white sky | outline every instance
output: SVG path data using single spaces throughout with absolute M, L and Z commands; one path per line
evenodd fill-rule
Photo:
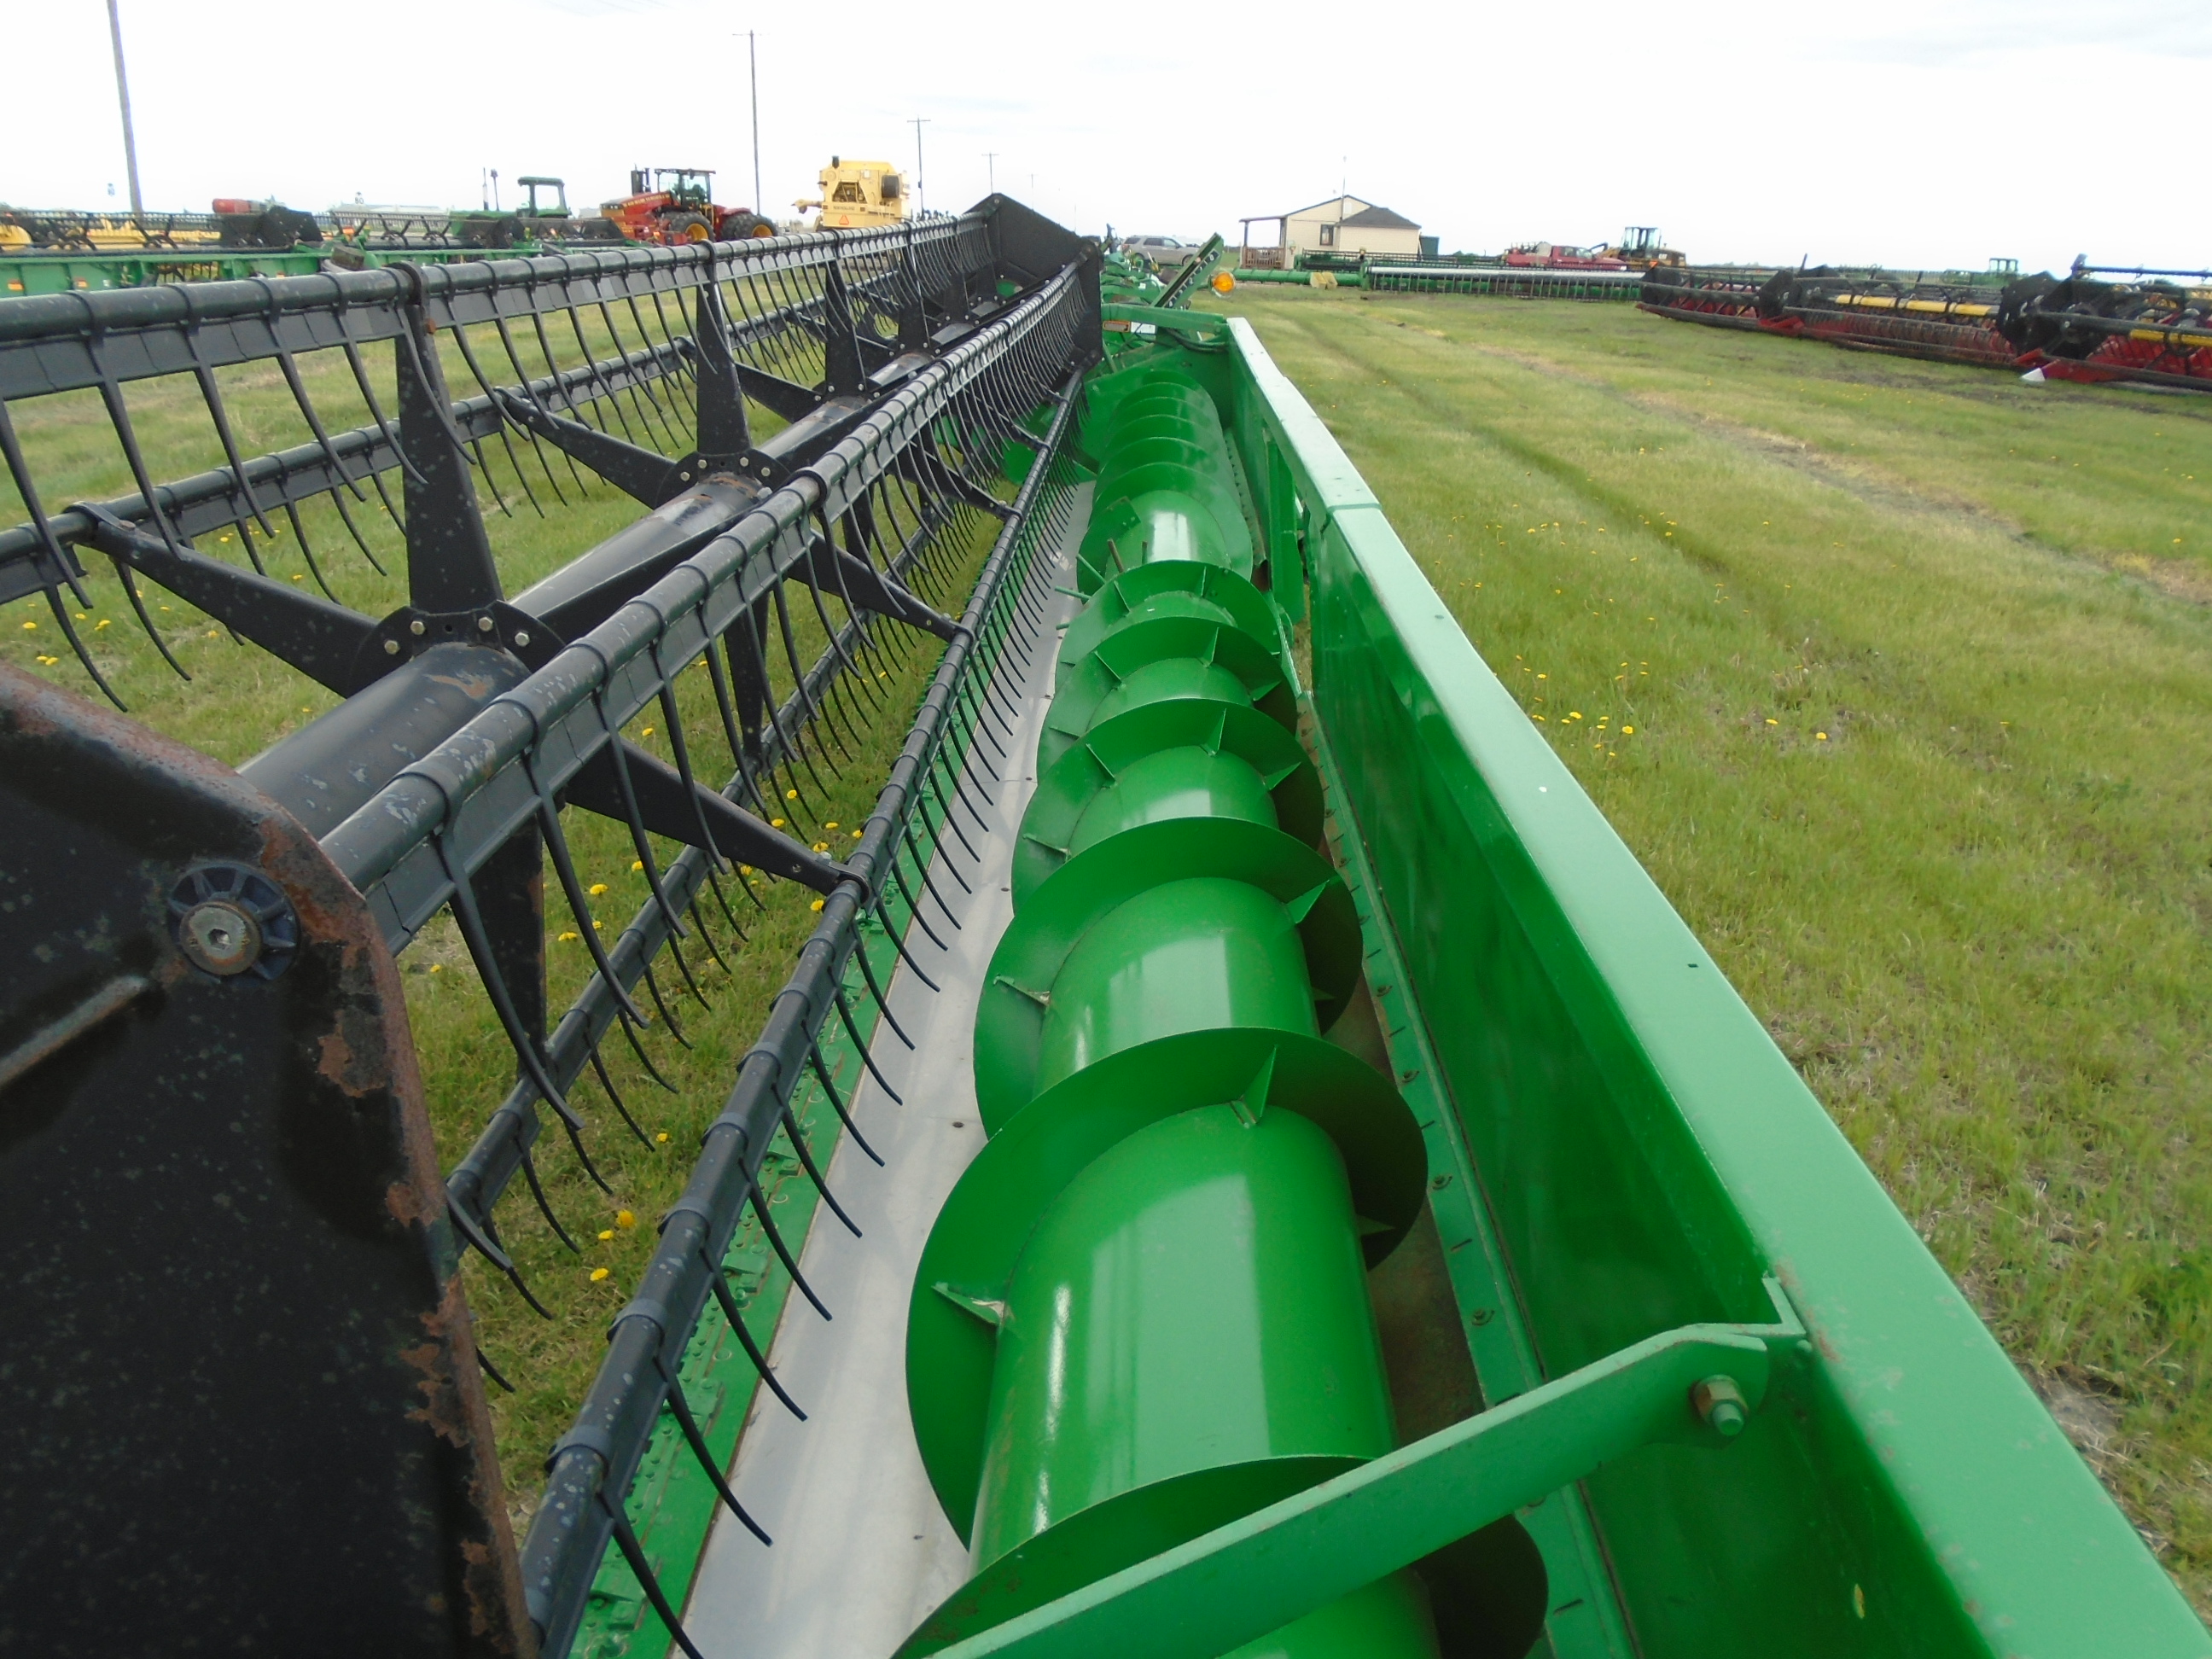
M 203 210 L 216 194 L 272 196 L 304 209 L 353 200 L 474 205 L 482 169 L 563 175 L 578 204 L 619 192 L 633 164 L 713 166 L 726 204 L 752 196 L 744 28 L 761 29 L 763 176 L 766 198 L 784 215 L 831 153 L 914 161 L 914 117 L 926 117 L 924 191 L 932 207 L 963 207 L 985 194 L 990 151 L 999 186 L 1078 228 L 1198 235 L 1351 190 L 1415 218 L 1449 250 L 1609 240 L 1627 222 L 1656 224 L 1692 258 L 1979 268 L 1993 255 L 2058 270 L 2080 252 L 2111 264 L 2212 265 L 2201 149 L 2212 10 L 2208 0 L 1972 0 L 1780 5 L 1608 0 L 1060 8 L 862 0 L 776 8 L 667 0 L 121 1 L 147 206 Z M 9 76 L 0 201 L 51 207 L 128 204 L 103 0 L 0 0 L 0 38 L 22 73 Z

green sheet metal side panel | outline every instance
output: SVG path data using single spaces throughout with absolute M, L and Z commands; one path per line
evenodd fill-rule
M 1340 767 L 1345 792 L 1516 1284 L 1530 1340 L 1551 1376 L 1675 1323 L 1759 1317 L 1761 1272 L 1779 1276 L 1811 1331 L 1817 1356 L 1723 1461 L 1651 1449 L 1599 1473 L 1586 1486 L 1632 1627 L 1646 1655 L 1987 1653 L 2037 1659 L 2093 1653 L 2205 1659 L 2212 1641 L 1951 1283 L 1667 902 L 1453 623 L 1336 444 L 1240 321 L 1232 325 L 1241 406 L 1231 428 L 1250 464 L 1252 434 L 1281 453 L 1297 483 L 1311 584 L 1314 703 Z

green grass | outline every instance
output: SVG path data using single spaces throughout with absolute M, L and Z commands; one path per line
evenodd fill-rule
M 611 1073 L 649 1140 L 632 1136 L 588 1074 L 574 1092 L 591 1156 L 612 1192 L 592 1184 L 550 1113 L 536 1159 L 551 1205 L 582 1250 L 574 1255 L 553 1235 L 519 1178 L 495 1213 L 509 1252 L 553 1319 L 542 1320 L 475 1254 L 463 1267 L 480 1342 L 519 1392 L 490 1395 L 498 1445 L 517 1533 L 536 1502 L 544 1455 L 568 1424 L 603 1355 L 607 1323 L 636 1285 L 658 1240 L 653 1224 L 682 1191 L 702 1130 L 714 1120 L 814 917 L 811 892 L 755 877 L 759 910 L 724 884 L 747 939 L 738 941 L 710 896 L 694 918 L 714 939 L 726 970 L 695 942 L 682 947 L 711 1009 L 701 1007 L 665 956 L 654 971 L 690 1046 L 674 1041 L 657 1016 L 644 1043 L 674 1091 L 655 1085 L 616 1035 L 603 1049 Z M 234 765 L 334 705 L 337 698 L 146 580 L 140 584 L 149 611 L 191 680 L 178 679 L 140 629 L 107 562 L 95 558 L 78 627 L 136 719 Z M 401 955 L 400 966 L 441 1167 L 449 1169 L 475 1139 L 514 1076 L 511 1054 L 452 921 L 442 915 Z M 941 651 L 935 641 L 883 632 L 896 657 L 870 664 L 876 698 L 854 702 L 817 763 L 829 785 L 825 796 L 803 768 L 787 809 L 794 831 L 835 851 L 870 811 Z M 534 510 L 501 447 L 488 444 L 483 504 L 507 592 L 515 592 L 641 514 L 643 507 L 603 484 L 583 489 L 556 455 L 552 466 L 570 505 L 559 506 L 537 460 L 518 439 L 515 449 L 545 514 Z M 48 507 L 132 492 L 129 471 L 96 398 L 70 393 L 10 409 Z M 349 507 L 385 574 L 374 570 L 325 499 L 300 509 L 322 574 L 341 601 L 376 616 L 405 603 L 404 544 L 374 493 Z M 222 463 L 221 450 L 194 386 L 175 380 L 133 385 L 130 413 L 155 478 L 165 481 Z M 563 816 L 581 880 L 605 889 L 593 902 L 609 937 L 626 926 L 648 893 L 625 829 L 573 811 Z M 246 455 L 307 441 L 312 435 L 273 367 L 224 372 L 224 396 Z M 0 659 L 97 698 L 40 598 L 0 606 Z M 550 1005 L 556 1018 L 587 978 L 591 962 L 555 883 L 547 882 Z M 342 358 L 327 353 L 301 359 L 302 376 L 332 434 L 370 419 Z M 686 673 L 679 704 L 701 775 L 719 784 L 730 769 L 706 675 Z M 927 597 L 957 614 L 995 527 L 972 514 Z M 316 586 L 293 528 L 276 513 L 276 537 L 253 539 L 271 575 Z M 810 663 L 824 641 L 811 604 L 793 590 L 799 656 Z M 629 736 L 672 760 L 657 708 L 630 722 Z M 234 533 L 203 537 L 199 551 L 244 563 L 245 551 Z M 446 370 L 457 397 L 475 389 L 448 337 Z M 387 355 L 370 357 L 382 408 L 395 409 Z M 17 497 L 0 483 L 0 525 L 24 517 Z M 658 844 L 663 868 L 681 848 Z
M 1706 944 L 2196 1602 L 2212 1611 L 2212 1140 L 2206 1112 L 2212 951 L 2212 399 L 2056 385 L 1685 325 L 1613 307 L 1265 289 L 1208 306 L 1245 314 L 1346 448 L 1474 641 Z

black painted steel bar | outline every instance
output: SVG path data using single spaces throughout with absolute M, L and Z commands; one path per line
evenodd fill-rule
M 917 717 L 847 869 L 739 1072 L 724 1111 L 708 1131 L 686 1192 L 663 1219 L 660 1244 L 632 1304 L 611 1330 L 609 1352 L 574 1426 L 553 1451 L 544 1495 L 521 1549 L 525 1595 L 546 1655 L 568 1651 L 600 1559 L 617 1531 L 617 1513 L 661 1414 L 665 1392 L 664 1365 L 672 1370 L 696 1328 L 747 1202 L 757 1193 L 758 1173 L 860 946 L 902 824 L 920 801 L 918 787 L 949 734 L 949 714 L 965 678 L 985 665 L 975 645 L 1014 601 L 1059 515 L 1039 510 L 1062 479 L 1060 453 L 1074 403 L 1075 375 L 1060 384 L 1053 425 L 973 591 L 958 635 L 947 647 Z

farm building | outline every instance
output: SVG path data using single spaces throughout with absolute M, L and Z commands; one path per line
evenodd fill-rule
M 1307 252 L 1417 257 L 1424 252 L 1419 224 L 1382 205 L 1347 193 L 1281 215 L 1243 220 L 1245 264 L 1294 266 L 1299 255 Z M 1251 226 L 1277 227 L 1275 246 L 1254 245 Z

